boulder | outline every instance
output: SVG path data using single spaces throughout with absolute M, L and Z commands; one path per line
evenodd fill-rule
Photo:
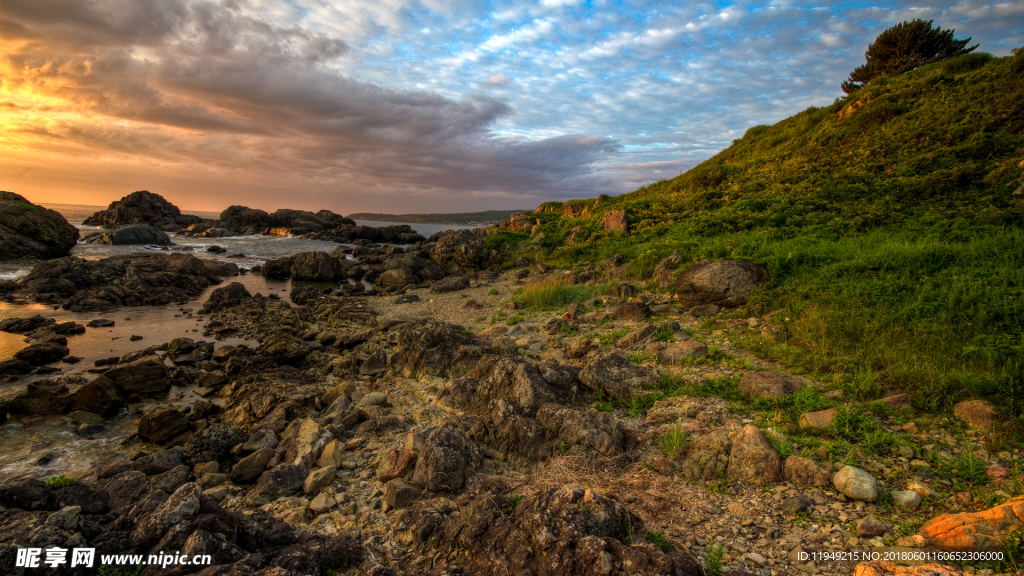
M 392 479 L 405 477 L 410 472 L 414 470 L 417 459 L 417 454 L 411 450 L 393 448 L 384 452 L 379 461 L 376 471 L 377 480 L 383 482 L 387 482 Z
M 120 392 L 126 395 L 134 393 L 139 394 L 156 394 L 166 391 L 171 385 L 171 380 L 168 374 L 167 369 L 161 358 L 155 355 L 149 355 L 125 364 L 119 364 L 114 368 L 103 373 L 105 377 L 109 378 Z
M 300 280 L 330 282 L 346 279 L 348 266 L 343 265 L 342 261 L 324 252 L 312 251 L 295 254 L 291 269 L 291 275 L 293 279 Z
M 161 490 L 168 493 L 172 493 L 188 481 L 191 475 L 190 467 L 184 465 L 180 465 L 172 469 L 152 477 L 150 481 L 154 489 Z
M 289 464 L 281 464 L 262 473 L 254 488 L 248 493 L 247 500 L 251 505 L 260 506 L 282 497 L 290 496 L 302 488 L 307 475 L 305 469 L 301 466 Z
M 32 371 L 34 368 L 31 364 L 23 360 L 17 359 L 13 359 L 1 362 L 0 363 L 0 376 L 6 376 L 10 375 L 14 376 L 26 374 Z
M 459 554 L 447 556 L 446 571 L 481 576 L 498 576 L 509 574 L 641 576 L 699 576 L 707 573 L 693 556 L 678 550 L 666 553 L 642 539 L 648 532 L 643 521 L 619 503 L 590 489 L 570 484 L 542 490 L 531 490 L 513 501 L 510 494 L 489 492 L 465 503 L 465 513 L 452 503 L 437 500 L 413 502 L 409 507 L 393 514 L 392 526 L 404 541 L 407 537 L 412 549 L 421 550 L 426 557 L 443 556 L 458 547 Z
M 811 428 L 820 430 L 824 430 L 829 428 L 836 412 L 835 407 L 823 410 L 801 414 L 799 418 L 798 424 L 800 428 Z
M 268 448 L 262 448 L 247 456 L 234 465 L 231 471 L 230 478 L 232 481 L 240 483 L 247 483 L 257 478 L 265 472 L 268 463 L 275 457 L 275 450 Z
M 207 301 L 203 306 L 203 310 L 210 312 L 217 311 L 237 306 L 251 299 L 251 295 L 241 283 L 236 282 L 232 282 L 226 286 L 220 287 L 214 290 Z
M 28 415 L 59 414 L 67 411 L 73 399 L 67 386 L 63 383 L 49 380 L 39 380 L 28 384 L 25 392 L 13 399 L 8 408 L 9 412 Z
M 239 429 L 224 424 L 216 423 L 208 426 L 192 434 L 186 442 L 182 456 L 184 463 L 190 466 L 194 466 L 199 463 L 210 461 L 225 461 L 233 447 L 244 442 L 246 438 Z
M 648 306 L 641 302 L 625 302 L 617 306 L 613 312 L 613 317 L 618 320 L 631 321 L 638 321 L 644 319 L 650 314 L 650 310 Z
M 707 354 L 708 348 L 706 344 L 695 340 L 689 340 L 681 342 L 675 342 L 667 344 L 664 348 L 657 353 L 660 361 L 667 364 L 678 364 L 691 357 L 703 356 Z
M 564 349 L 565 355 L 569 358 L 575 359 L 584 358 L 591 350 L 596 349 L 592 339 L 584 336 L 577 336 L 566 339 Z
M 111 203 L 107 209 L 95 213 L 84 221 L 85 225 L 98 226 L 109 229 L 130 224 L 148 224 L 165 231 L 176 231 L 188 226 L 199 223 L 203 220 L 196 216 L 182 215 L 179 209 L 161 196 L 147 191 L 138 191 L 130 194 L 117 201 Z
M 1011 532 L 1024 528 L 1024 498 L 1018 497 L 985 511 L 953 514 L 944 514 L 934 518 L 923 525 L 917 534 L 909 538 L 910 542 L 899 544 L 920 547 L 935 547 L 943 550 L 960 551 L 1003 551 Z
M 801 513 L 810 511 L 814 504 L 814 500 L 805 494 L 799 494 L 786 499 L 782 503 L 781 508 L 784 514 L 788 516 L 795 516 Z
M 739 391 L 750 396 L 760 398 L 779 398 L 790 395 L 798 389 L 797 384 L 773 372 L 762 372 L 746 371 L 738 384 Z
M 783 467 L 783 479 L 788 482 L 795 484 L 821 487 L 829 484 L 831 477 L 831 473 L 829 469 L 819 465 L 811 459 L 799 456 L 789 456 L 785 461 Z
M 375 284 L 383 289 L 390 289 L 399 290 L 411 284 L 417 284 L 419 280 L 413 272 L 406 268 L 396 268 L 384 272 L 375 280 Z
M 623 210 L 612 210 L 605 215 L 602 220 L 602 226 L 605 230 L 622 231 L 628 231 L 628 223 L 625 211 Z
M 667 257 L 663 259 L 656 265 L 652 278 L 659 288 L 666 288 L 673 285 L 674 277 L 682 261 L 679 251 L 677 250 Z
M 675 283 L 675 290 L 680 305 L 686 308 L 708 303 L 726 307 L 736 307 L 745 304 L 757 287 L 767 279 L 767 271 L 763 266 L 743 260 L 725 260 L 716 262 L 699 262 L 677 276 Z
M 444 293 L 462 290 L 470 287 L 470 283 L 468 279 L 462 276 L 450 276 L 431 284 L 431 292 L 436 293 Z
M 875 538 L 884 535 L 889 529 L 889 525 L 881 521 L 873 515 L 869 515 L 858 522 L 856 526 L 856 532 L 859 538 Z
M 24 257 L 43 259 L 61 258 L 67 255 L 77 242 L 80 234 L 78 229 L 70 223 L 58 212 L 33 204 L 23 197 L 12 192 L 0 191 L 0 259 L 6 261 Z
M 680 468 L 683 477 L 692 481 L 714 481 L 726 477 L 732 446 L 732 441 L 724 430 L 715 430 L 700 437 L 686 446 L 685 451 L 685 458 Z
M 401 509 L 406 508 L 419 497 L 420 493 L 419 489 L 400 478 L 395 478 L 386 483 L 384 489 L 384 499 L 390 508 L 395 509 Z
M 281 435 L 281 440 L 277 450 L 278 457 L 281 462 L 302 466 L 306 470 L 313 468 L 320 457 L 327 443 L 333 439 L 333 435 L 313 419 L 304 419 L 300 418 L 292 421 Z
M 863 470 L 850 466 L 845 466 L 833 476 L 833 484 L 836 489 L 848 497 L 854 500 L 873 502 L 877 497 L 877 482 L 875 478 Z
M 167 406 L 162 406 L 146 412 L 138 421 L 138 432 L 140 436 L 154 442 L 163 442 L 172 438 L 188 428 L 189 420 L 187 416 L 175 408 Z
M 327 467 L 313 470 L 307 476 L 303 484 L 303 491 L 309 495 L 314 495 L 319 494 L 320 490 L 330 485 L 338 475 L 334 467 Z
M 114 416 L 124 404 L 124 400 L 113 380 L 100 374 L 83 386 L 71 407 L 72 410 L 83 410 L 104 416 Z
M 16 334 L 25 334 L 43 328 L 55 326 L 56 322 L 53 318 L 47 318 L 37 314 L 30 317 L 12 317 L 6 318 L 0 321 L 0 331 Z
M 629 400 L 633 395 L 654 387 L 659 379 L 657 371 L 649 366 L 641 366 L 636 364 L 621 350 L 615 349 L 587 364 L 580 373 L 579 378 L 586 386 L 595 391 L 602 390 L 606 392 L 616 399 Z
M 162 450 L 155 453 L 143 456 L 131 463 L 131 469 L 142 473 L 148 476 L 161 474 L 184 464 L 181 458 L 182 451 L 181 447 L 175 447 L 170 449 Z
M 500 257 L 496 250 L 487 250 L 485 242 L 487 231 L 482 228 L 470 229 L 450 230 L 436 234 L 429 239 L 435 243 L 429 252 L 431 259 L 442 268 L 446 274 L 460 275 L 470 271 L 482 269 L 500 262 Z
M 171 244 L 170 238 L 165 232 L 153 226 L 146 224 L 137 224 L 117 228 L 117 229 L 104 233 L 97 239 L 99 243 L 111 245 L 160 245 L 165 246 Z
M 464 484 L 467 478 L 467 466 L 469 462 L 469 448 L 463 434 L 454 426 L 446 425 L 434 431 L 428 439 L 423 451 L 417 460 L 412 479 L 412 483 L 431 492 L 438 492 L 444 490 L 454 492 L 459 490 Z
M 40 366 L 57 361 L 66 356 L 70 353 L 69 349 L 65 346 L 55 342 L 43 342 L 45 343 L 33 344 L 20 350 L 14 354 L 14 359 L 23 361 L 33 366 Z
M 778 455 L 764 436 L 760 429 L 751 424 L 747 424 L 733 441 L 729 459 L 727 474 L 729 478 L 760 484 L 780 482 L 782 478 L 782 469 Z
M 918 493 L 912 490 L 895 490 L 890 492 L 894 502 L 894 503 L 905 508 L 912 510 L 916 509 L 920 504 L 922 499 Z

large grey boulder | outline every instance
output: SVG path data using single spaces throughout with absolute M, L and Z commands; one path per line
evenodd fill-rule
M 713 304 L 724 307 L 736 307 L 745 304 L 757 287 L 768 278 L 767 270 L 763 266 L 744 260 L 724 260 L 716 262 L 701 262 L 678 274 L 675 283 L 675 291 L 680 305 L 687 308 L 704 304 Z
M 138 224 L 121 227 L 104 233 L 92 242 L 112 245 L 160 245 L 165 246 L 171 244 L 169 236 L 162 230 L 148 224 Z
M 874 501 L 878 495 L 876 479 L 871 475 L 863 470 L 850 466 L 845 466 L 833 476 L 833 484 L 835 488 L 848 497 L 854 500 L 865 501 Z
M 400 289 L 410 284 L 418 284 L 418 277 L 410 270 L 406 268 L 395 268 L 387 270 L 378 277 L 375 282 L 378 287 L 385 289 Z
M 635 364 L 622 350 L 614 349 L 612 351 L 587 364 L 580 373 L 579 378 L 586 386 L 595 391 L 602 390 L 606 392 L 616 399 L 629 400 L 636 394 L 653 387 L 657 384 L 659 377 L 657 371 L 649 366 L 642 366 Z
M 125 364 L 121 364 L 114 368 L 105 372 L 104 376 L 112 380 L 117 389 L 126 395 L 134 393 L 141 394 L 155 394 L 167 390 L 172 384 L 163 361 L 157 355 L 150 355 Z
M 289 496 L 301 489 L 307 476 L 305 469 L 301 466 L 289 464 L 281 464 L 263 473 L 254 488 L 247 497 L 249 503 L 255 506 L 260 506 L 281 497 Z
M 447 425 L 431 433 L 417 462 L 412 479 L 413 484 L 434 493 L 444 490 L 455 492 L 462 488 L 467 478 L 467 467 L 469 460 L 469 448 L 464 435 L 453 426 Z
M 98 226 L 108 229 L 131 224 L 148 224 L 165 231 L 177 231 L 184 227 L 201 222 L 202 218 L 190 215 L 182 215 L 179 209 L 160 195 L 143 190 L 134 192 L 110 204 L 107 209 L 95 213 L 84 221 L 85 225 Z
M 325 252 L 312 251 L 295 254 L 291 269 L 291 275 L 293 279 L 299 280 L 327 282 L 347 279 L 347 266 L 339 259 L 332 256 Z
M 210 312 L 221 310 L 236 306 L 251 299 L 251 295 L 241 283 L 236 282 L 232 282 L 226 286 L 216 288 L 211 294 L 209 298 L 203 307 L 203 310 Z
M 47 259 L 65 257 L 78 241 L 79 231 L 58 212 L 33 204 L 23 197 L 12 192 L 0 191 L 0 259 L 6 261 L 24 257 Z
M 733 441 L 727 473 L 729 478 L 760 484 L 778 482 L 782 480 L 782 469 L 778 455 L 759 429 L 751 424 L 747 424 Z

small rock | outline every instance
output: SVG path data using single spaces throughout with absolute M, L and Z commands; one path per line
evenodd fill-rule
M 876 518 L 875 516 L 871 515 L 859 521 L 857 524 L 856 530 L 859 537 L 864 538 L 873 538 L 881 536 L 888 530 L 888 526 Z
M 311 495 L 319 493 L 321 489 L 331 484 L 337 476 L 336 468 L 331 467 L 326 468 L 320 468 L 309 473 L 303 485 L 303 492 Z
M 783 513 L 789 516 L 794 516 L 800 513 L 809 511 L 814 503 L 811 498 L 802 494 L 800 494 L 784 500 L 781 506 Z
M 905 490 L 901 491 L 897 490 L 891 492 L 895 504 L 911 510 L 917 509 L 921 502 L 921 496 L 916 492 L 912 490 Z
M 833 478 L 833 484 L 835 488 L 851 499 L 863 501 L 874 501 L 877 497 L 877 482 L 875 478 L 863 470 L 852 466 L 845 466 L 837 472 Z
M 907 484 L 906 489 L 916 492 L 921 498 L 925 498 L 934 495 L 934 492 L 926 485 L 917 480 L 913 480 Z
M 811 428 L 821 430 L 827 429 L 830 425 L 835 415 L 836 410 L 833 408 L 824 410 L 806 413 L 800 416 L 798 424 L 800 428 Z
M 320 515 L 334 507 L 337 503 L 333 498 L 326 493 L 321 492 L 310 503 L 309 508 L 315 515 Z
M 391 508 L 400 509 L 408 507 L 415 499 L 419 497 L 420 491 L 414 486 L 402 479 L 397 478 L 389 481 L 384 488 L 384 499 Z

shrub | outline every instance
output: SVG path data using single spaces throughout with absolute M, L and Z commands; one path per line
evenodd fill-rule
M 535 306 L 541 308 L 553 308 L 567 305 L 573 302 L 582 303 L 592 295 L 592 290 L 586 286 L 574 285 L 568 278 L 562 278 L 552 275 L 548 275 L 528 283 L 522 287 L 522 291 L 516 301 L 526 306 Z
M 644 538 L 666 554 L 671 553 L 674 547 L 665 536 L 663 530 L 658 532 L 647 532 Z
M 674 460 L 681 452 L 687 441 L 689 433 L 681 429 L 681 425 L 678 424 L 670 427 L 668 431 L 659 437 L 659 442 L 664 452 L 667 459 Z
M 73 478 L 68 477 L 63 474 L 52 476 L 47 479 L 47 483 L 51 486 L 55 488 L 59 488 L 64 487 L 73 486 L 77 484 L 77 480 Z

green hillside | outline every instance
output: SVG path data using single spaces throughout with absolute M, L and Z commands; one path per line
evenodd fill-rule
M 677 178 L 661 181 L 622 196 L 576 201 L 592 213 L 589 217 L 563 218 L 562 203 L 543 204 L 541 251 L 516 250 L 511 257 L 534 253 L 547 260 L 571 265 L 622 254 L 630 264 L 629 274 L 639 282 L 649 278 L 657 262 L 677 249 L 688 263 L 705 259 L 744 258 L 767 265 L 771 278 L 751 303 L 756 312 L 784 309 L 789 320 L 779 339 L 739 342 L 763 356 L 845 386 L 855 398 L 870 399 L 896 390 L 913 392 L 918 409 L 943 410 L 970 396 L 998 397 L 999 405 L 1017 418 L 1024 410 L 1024 362 L 1021 358 L 1024 324 L 1024 50 L 1014 56 L 997 59 L 987 54 L 969 54 L 894 77 L 879 77 L 860 90 L 825 107 L 812 107 L 772 126 L 756 126 L 722 152 Z M 601 216 L 616 209 L 626 210 L 629 233 L 602 230 Z M 491 237 L 493 245 L 523 246 L 531 241 L 526 233 L 502 231 Z

